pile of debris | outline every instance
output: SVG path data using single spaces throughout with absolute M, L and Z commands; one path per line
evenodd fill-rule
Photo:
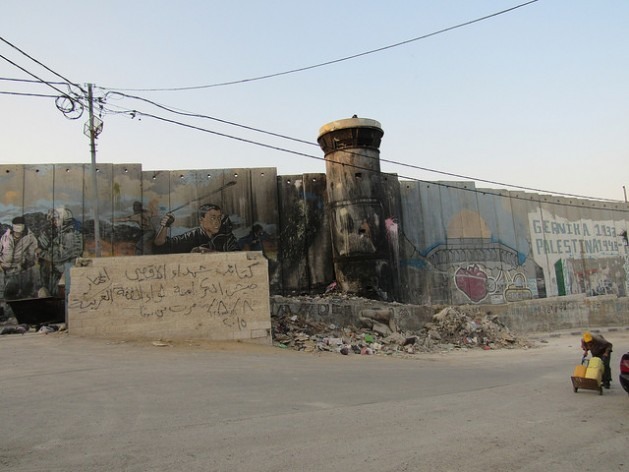
M 527 348 L 532 345 L 525 339 L 518 338 L 501 322 L 499 317 L 490 313 L 471 316 L 452 307 L 448 307 L 433 316 L 432 322 L 425 325 L 422 330 L 424 344 L 436 343 L 453 345 L 460 347 L 479 347 L 485 349 L 516 348 Z
M 399 357 L 412 357 L 420 353 L 435 352 L 443 352 L 476 348 L 488 350 L 493 349 L 527 349 L 533 345 L 527 340 L 513 335 L 496 315 L 487 314 L 471 316 L 453 307 L 448 307 L 433 316 L 432 322 L 426 324 L 418 333 L 402 333 L 394 329 L 390 331 L 381 329 L 383 324 L 376 322 L 369 328 L 363 322 L 361 326 L 347 326 L 341 327 L 335 324 L 313 321 L 296 314 L 281 314 L 272 318 L 273 339 L 275 346 L 308 352 L 319 351 L 338 352 L 342 354 L 383 355 Z

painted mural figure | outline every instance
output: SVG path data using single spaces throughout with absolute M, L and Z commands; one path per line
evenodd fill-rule
M 236 238 L 232 232 L 232 224 L 228 216 L 224 215 L 221 208 L 217 205 L 211 204 L 203 204 L 198 210 L 199 226 L 178 236 L 168 237 L 165 228 L 170 227 L 175 220 L 173 213 L 166 213 L 160 223 L 161 227 L 156 236 L 153 243 L 155 253 L 195 253 L 236 251 L 240 249 Z
M 38 244 L 36 236 L 26 227 L 25 219 L 21 216 L 13 218 L 11 227 L 0 237 L 0 262 L 3 278 L 4 299 L 30 298 L 34 296 L 36 256 L 36 252 Z
M 128 222 L 136 224 L 140 229 L 142 233 L 135 246 L 135 251 L 136 255 L 148 254 L 152 254 L 152 245 L 156 235 L 151 220 L 150 212 L 144 208 L 141 202 L 137 201 L 133 203 L 133 213 L 128 216 L 113 219 L 113 222 Z
M 59 282 L 66 272 L 73 264 L 75 259 L 81 256 L 83 251 L 83 237 L 77 226 L 77 222 L 68 208 L 60 208 L 62 209 L 49 211 L 47 217 L 48 223 L 48 232 L 42 233 L 39 239 L 39 256 L 42 268 L 42 279 L 48 282 L 47 287 L 50 293 L 57 294 Z

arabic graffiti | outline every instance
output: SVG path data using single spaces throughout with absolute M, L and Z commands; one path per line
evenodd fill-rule
M 146 256 L 142 258 L 125 258 L 123 263 L 119 262 L 122 258 L 94 259 L 88 264 L 72 268 L 72 288 L 68 298 L 69 321 L 98 318 L 104 322 L 107 318 L 109 325 L 115 319 L 120 325 L 138 323 L 170 323 L 179 330 L 187 326 L 193 329 L 204 326 L 206 330 L 222 327 L 229 330 L 244 331 L 267 321 L 270 327 L 270 312 L 261 305 L 268 304 L 268 274 L 264 257 L 246 257 L 241 253 L 231 253 L 227 255 L 194 255 Z

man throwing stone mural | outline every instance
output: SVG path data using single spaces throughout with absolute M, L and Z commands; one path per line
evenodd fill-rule
M 155 253 L 192 253 L 239 251 L 238 241 L 232 232 L 232 223 L 219 206 L 214 204 L 203 204 L 198 210 L 199 226 L 178 236 L 168 237 L 166 229 L 172 225 L 175 219 L 172 213 L 166 213 L 160 222 L 161 227 L 156 236 L 153 243 Z

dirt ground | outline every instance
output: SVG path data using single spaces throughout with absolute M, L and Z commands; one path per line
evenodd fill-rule
M 83 341 L 90 341 L 98 344 L 126 346 L 135 348 L 158 349 L 181 351 L 205 351 L 250 354 L 262 354 L 266 356 L 316 356 L 328 358 L 367 357 L 382 359 L 393 357 L 384 353 L 376 353 L 370 356 L 351 354 L 344 356 L 338 352 L 320 351 L 305 352 L 287 348 L 281 348 L 276 344 L 264 344 L 252 342 L 230 341 L 207 341 L 195 339 L 188 340 L 150 339 L 83 338 Z M 510 358 L 521 357 L 523 353 L 535 358 L 537 351 L 542 350 L 546 353 L 567 354 L 573 353 L 576 361 L 581 356 L 580 343 L 582 330 L 568 330 L 553 333 L 536 333 L 525 336 L 532 346 L 527 348 L 520 347 L 485 350 L 481 348 L 458 348 L 432 352 L 421 352 L 410 355 L 404 355 L 403 359 L 414 360 L 455 359 L 459 358 L 488 360 L 494 358 L 503 360 Z M 610 327 L 591 330 L 601 335 L 614 344 L 613 363 L 617 361 L 623 353 L 629 352 L 629 327 Z M 61 342 L 65 339 L 69 341 L 74 337 L 66 331 L 44 334 L 31 331 L 24 336 L 53 336 Z

